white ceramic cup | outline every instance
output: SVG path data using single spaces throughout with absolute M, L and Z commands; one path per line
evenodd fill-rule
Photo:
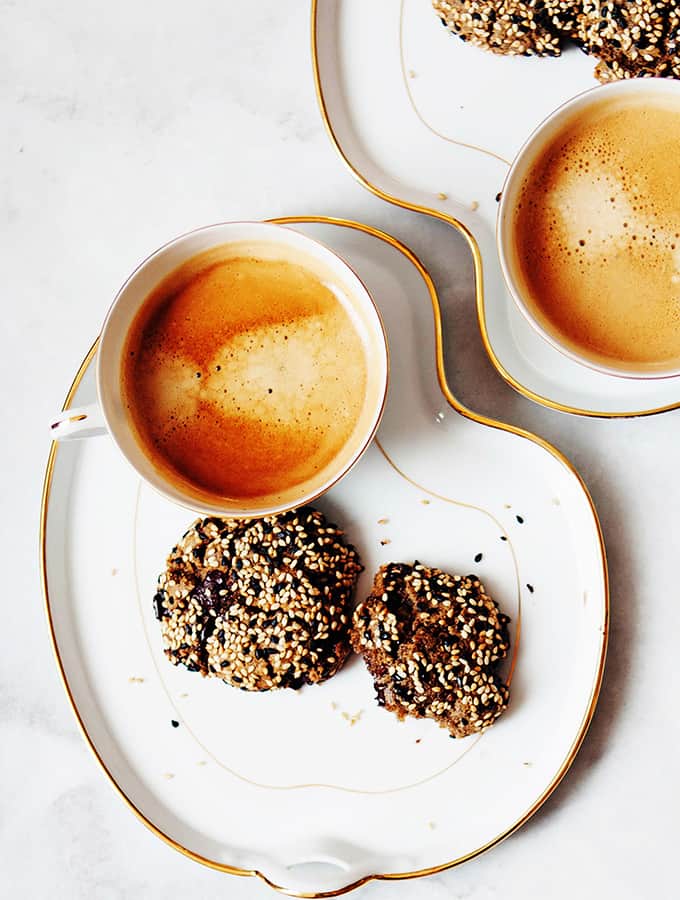
M 609 100 L 618 100 L 636 95 L 659 96 L 674 95 L 680 103 L 680 83 L 671 79 L 637 78 L 601 85 L 580 94 L 560 106 L 535 129 L 518 152 L 507 175 L 502 189 L 497 218 L 497 243 L 502 272 L 509 291 L 519 311 L 540 336 L 557 350 L 574 361 L 597 371 L 616 376 L 640 379 L 673 377 L 680 374 L 680 369 L 659 367 L 638 369 L 627 363 L 621 367 L 609 366 L 575 350 L 572 345 L 566 345 L 557 332 L 537 318 L 527 297 L 517 270 L 514 242 L 513 220 L 522 185 L 531 168 L 540 160 L 548 146 L 584 111 Z
M 321 495 L 347 473 L 368 447 L 378 427 L 385 404 L 388 379 L 388 353 L 386 336 L 380 314 L 366 287 L 349 265 L 330 249 L 309 237 L 288 227 L 263 222 L 238 222 L 212 225 L 189 232 L 165 244 L 138 266 L 119 291 L 106 317 L 99 339 L 96 364 L 96 383 L 98 403 L 87 407 L 66 410 L 51 422 L 51 433 L 54 440 L 109 434 L 124 457 L 142 478 L 169 500 L 204 514 L 232 517 L 253 517 L 273 514 L 302 505 Z M 326 467 L 302 484 L 262 498 L 234 501 L 227 498 L 214 502 L 165 477 L 155 466 L 136 435 L 123 399 L 121 380 L 123 356 L 127 336 L 138 311 L 146 299 L 167 276 L 190 259 L 209 250 L 229 244 L 269 246 L 280 259 L 304 260 L 331 280 L 336 294 L 340 293 L 364 344 L 368 370 L 365 400 L 354 430 L 344 447 Z

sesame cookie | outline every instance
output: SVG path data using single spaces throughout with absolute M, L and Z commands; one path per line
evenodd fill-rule
M 599 59 L 595 72 L 596 77 L 603 82 L 639 76 L 662 76 L 672 74 L 673 54 L 667 47 L 667 39 L 675 19 L 677 29 L 677 11 L 674 5 L 661 0 L 583 0 L 581 12 L 578 17 L 574 38 L 585 51 Z
M 402 718 L 409 716 L 432 718 L 455 738 L 479 732 L 491 725 L 507 706 L 509 690 L 497 669 L 509 649 L 508 619 L 485 592 L 476 576 L 454 576 L 416 562 L 412 565 L 393 563 L 381 567 L 376 576 L 371 594 L 354 611 L 351 638 L 353 649 L 362 655 L 373 678 L 379 704 Z
M 160 622 L 165 653 L 171 661 L 208 676 L 214 676 L 244 690 L 260 691 L 318 683 L 330 677 L 342 666 L 350 650 L 349 635 L 352 596 L 361 567 L 356 550 L 344 540 L 343 532 L 326 520 L 322 513 L 307 506 L 293 511 L 256 520 L 225 520 L 213 517 L 195 521 L 168 557 L 166 570 L 160 576 L 154 602 L 155 613 Z
M 573 31 L 576 11 L 581 5 L 570 0 L 490 0 L 433 0 L 433 6 L 445 27 L 465 41 L 494 53 L 506 55 L 560 56 L 564 37 Z

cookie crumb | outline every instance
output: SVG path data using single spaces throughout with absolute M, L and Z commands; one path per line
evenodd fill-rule
M 169 772 L 165 772 L 164 774 L 163 772 L 163 777 L 167 780 L 171 780 L 175 777 L 174 773 Z
M 436 196 L 440 200 L 444 201 L 448 199 L 448 194 L 447 194 L 443 192 L 438 192 Z
M 383 546 L 385 546 L 391 543 L 391 539 L 387 538 L 385 538 L 380 540 L 380 544 Z
M 472 212 L 476 211 L 479 207 L 479 202 L 475 200 L 472 200 L 470 207 Z
M 142 677 L 134 676 L 132 676 L 128 678 L 128 682 L 130 683 L 139 684 L 144 683 L 145 679 Z
M 114 567 L 113 569 L 112 567 L 111 574 L 112 576 L 116 576 L 118 572 L 118 569 Z
M 431 503 L 432 502 L 428 499 L 421 499 L 421 501 L 420 501 L 422 505 L 430 505 Z
M 377 524 L 382 525 L 388 524 L 389 522 L 389 518 L 385 517 L 382 518 L 378 520 L 377 519 Z

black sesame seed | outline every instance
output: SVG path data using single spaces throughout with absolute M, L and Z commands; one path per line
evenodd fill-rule
M 534 594 L 534 587 L 530 584 L 528 582 L 526 586 L 530 593 Z
M 524 518 L 520 515 L 516 515 L 516 519 L 519 524 L 523 524 L 524 522 Z
M 180 723 L 177 720 L 171 719 L 171 724 L 173 728 L 178 728 Z
M 480 552 L 475 555 L 474 559 L 475 563 L 477 563 L 481 562 L 483 558 L 483 554 Z
M 155 617 L 158 621 L 162 620 L 165 614 L 165 610 L 163 604 L 164 596 L 161 592 L 157 592 L 153 599 L 153 605 Z

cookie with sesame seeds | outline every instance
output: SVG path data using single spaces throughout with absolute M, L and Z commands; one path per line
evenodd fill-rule
M 569 0 L 491 0 L 433 0 L 433 6 L 445 27 L 463 40 L 494 53 L 504 55 L 560 56 L 565 37 L 573 31 L 580 4 Z
M 595 70 L 596 77 L 603 82 L 633 77 L 648 76 L 662 76 L 670 73 L 671 63 L 666 43 L 673 20 L 678 15 L 673 5 L 661 0 L 583 0 L 581 12 L 578 16 L 574 39 L 588 53 L 597 57 L 599 62 Z
M 362 656 L 373 679 L 379 704 L 400 717 L 431 718 L 457 738 L 480 732 L 492 725 L 508 704 L 509 689 L 498 669 L 509 650 L 508 617 L 501 613 L 476 576 L 457 576 L 416 562 L 412 565 L 391 563 L 381 567 L 375 577 L 371 595 L 357 606 L 353 618 L 351 637 L 353 649 Z
M 155 613 L 160 622 L 164 651 L 171 662 L 253 692 L 322 682 L 340 669 L 350 651 L 349 634 L 354 589 L 362 567 L 356 549 L 345 540 L 343 532 L 311 506 L 255 520 L 209 518 L 196 520 L 169 555 L 165 571 L 160 576 L 154 602 Z

